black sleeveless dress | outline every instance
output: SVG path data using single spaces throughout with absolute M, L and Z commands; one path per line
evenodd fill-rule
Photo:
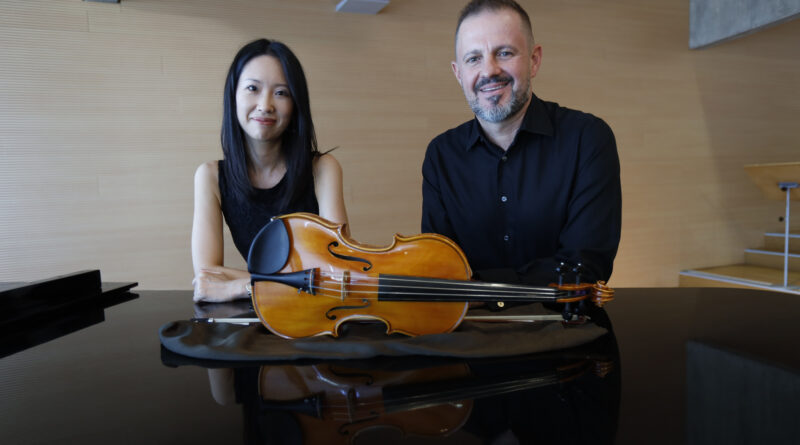
M 278 205 L 278 198 L 284 191 L 286 186 L 285 175 L 275 187 L 268 189 L 256 189 L 256 199 L 252 201 L 243 196 L 238 196 L 225 177 L 224 161 L 220 160 L 218 164 L 218 173 L 222 212 L 226 223 L 230 229 L 235 246 L 244 258 L 247 259 L 251 243 L 258 231 L 274 216 L 297 212 L 307 212 L 318 214 L 319 208 L 313 186 L 309 187 L 307 193 L 299 199 L 289 205 L 289 209 L 280 209 Z

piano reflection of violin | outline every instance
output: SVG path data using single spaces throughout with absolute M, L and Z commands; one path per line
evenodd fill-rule
M 435 436 L 446 435 L 461 428 L 468 418 L 472 408 L 472 401 L 465 392 L 460 396 L 458 389 L 450 387 L 432 388 L 430 393 L 423 391 L 427 386 L 455 382 L 468 375 L 469 367 L 462 363 L 401 371 L 358 369 L 331 363 L 303 366 L 282 365 L 261 367 L 259 378 L 259 391 L 263 407 L 293 411 L 302 427 L 304 443 L 321 444 L 351 443 L 364 431 L 380 428 L 392 428 L 403 435 L 422 436 Z
M 593 341 L 572 348 L 527 355 L 464 359 L 430 356 L 406 356 L 351 360 L 331 360 L 309 359 L 255 364 L 251 362 L 224 362 L 180 355 L 162 347 L 162 361 L 169 366 L 192 365 L 208 367 L 213 398 L 222 403 L 236 401 L 242 408 L 246 443 L 314 444 L 431 443 L 491 443 L 513 436 L 517 443 L 613 443 L 619 414 L 620 376 L 617 345 L 611 324 L 603 310 L 593 313 L 592 322 L 610 331 Z
M 483 400 L 492 400 L 492 404 L 503 404 L 502 400 L 526 400 L 542 402 L 553 398 L 544 397 L 538 400 L 535 391 L 548 388 L 564 395 L 582 379 L 609 386 L 605 379 L 615 371 L 614 357 L 607 355 L 550 355 L 537 358 L 523 357 L 468 362 L 460 361 L 421 365 L 418 358 L 415 366 L 400 369 L 395 365 L 374 367 L 374 363 L 365 365 L 334 362 L 298 366 L 290 365 L 263 365 L 258 372 L 258 404 L 260 413 L 291 413 L 295 440 L 305 444 L 343 444 L 370 443 L 392 437 L 436 439 L 458 433 L 465 434 L 476 404 Z M 501 411 L 515 410 L 517 417 L 531 411 L 530 405 L 506 408 Z M 603 419 L 610 414 L 604 407 L 592 416 Z

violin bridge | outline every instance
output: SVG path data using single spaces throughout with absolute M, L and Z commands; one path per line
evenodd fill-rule
M 342 275 L 342 279 L 340 284 L 340 288 L 341 300 L 344 301 L 348 296 L 348 292 L 350 280 L 350 271 L 345 270 Z

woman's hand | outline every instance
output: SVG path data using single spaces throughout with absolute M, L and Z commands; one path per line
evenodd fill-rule
M 230 273 L 223 267 L 213 267 L 202 268 L 193 280 L 194 293 L 193 300 L 196 302 L 224 302 L 242 298 L 249 298 L 249 294 L 245 286 L 249 283 L 249 278 L 239 278 Z

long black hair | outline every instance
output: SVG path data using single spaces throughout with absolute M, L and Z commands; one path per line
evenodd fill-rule
M 228 71 L 224 90 L 221 141 L 223 151 L 225 176 L 238 194 L 252 200 L 257 193 L 248 176 L 248 157 L 244 141 L 243 132 L 238 121 L 236 109 L 236 91 L 240 75 L 246 64 L 255 57 L 266 55 L 274 57 L 280 62 L 287 81 L 293 103 L 293 112 L 288 126 L 282 134 L 281 149 L 286 163 L 285 192 L 279 199 L 279 206 L 282 211 L 306 193 L 309 187 L 313 187 L 312 159 L 319 154 L 315 131 L 311 116 L 309 94 L 306 78 L 300 62 L 291 50 L 284 44 L 275 40 L 258 39 L 242 47 L 236 55 Z

